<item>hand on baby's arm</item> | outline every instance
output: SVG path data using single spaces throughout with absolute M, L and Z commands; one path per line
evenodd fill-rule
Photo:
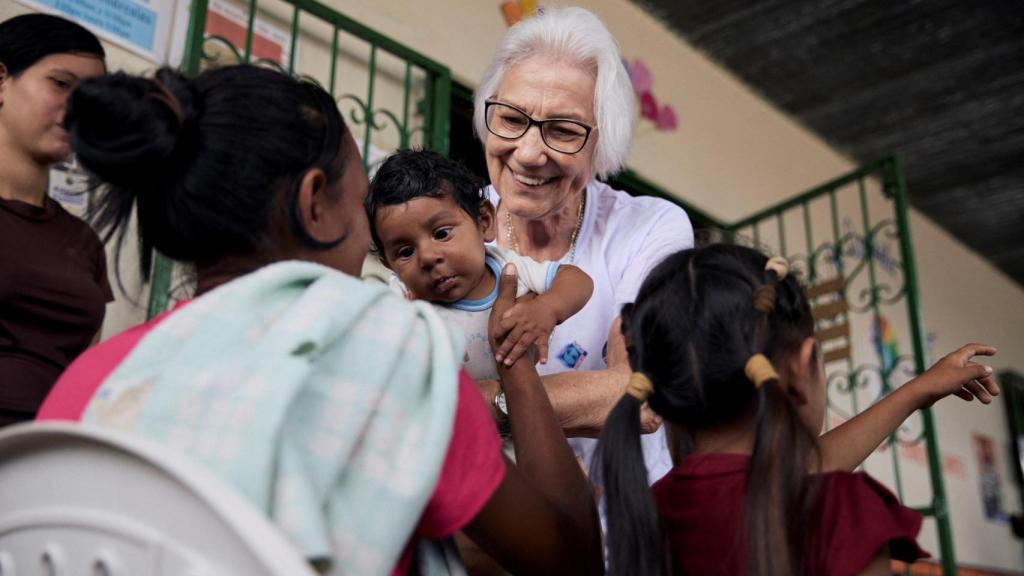
M 513 307 L 503 313 L 500 319 L 504 340 L 499 348 L 495 350 L 495 361 L 510 366 L 525 352 L 532 346 L 536 346 L 538 359 L 543 365 L 547 361 L 549 341 L 555 326 L 577 313 L 586 305 L 593 291 L 593 283 L 590 277 L 579 268 L 572 265 L 560 265 L 550 286 L 546 292 L 531 299 L 527 297 L 519 299 Z
M 967 401 L 971 401 L 976 397 L 984 404 L 991 403 L 992 397 L 999 394 L 998 386 L 992 376 L 992 368 L 972 361 L 973 356 L 993 356 L 996 352 L 996 348 L 985 344 L 968 344 L 945 356 L 925 372 L 906 385 L 914 387 L 920 396 L 922 408 L 950 395 L 955 395 Z
M 532 346 L 536 346 L 539 362 L 543 364 L 547 361 L 549 339 L 553 330 L 558 323 L 557 313 L 544 297 L 539 296 L 529 300 L 521 299 L 502 315 L 500 322 L 503 340 L 499 349 L 495 351 L 495 361 L 510 366 Z

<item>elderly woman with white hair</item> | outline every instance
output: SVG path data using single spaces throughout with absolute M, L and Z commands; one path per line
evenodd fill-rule
M 475 94 L 475 130 L 483 142 L 490 180 L 489 195 L 497 210 L 499 245 L 538 260 L 554 260 L 577 265 L 593 278 L 594 294 L 584 309 L 555 329 L 549 348 L 549 362 L 541 368 L 549 398 L 568 438 L 588 469 L 598 435 L 611 408 L 625 392 L 630 374 L 625 343 L 619 329 L 619 313 L 623 305 L 632 302 L 648 272 L 670 254 L 693 246 L 693 229 L 683 210 L 662 199 L 630 196 L 597 180 L 621 169 L 631 142 L 635 116 L 633 91 L 613 36 L 594 14 L 581 8 L 552 8 L 508 30 Z M 854 470 L 913 412 L 942 397 L 933 384 L 903 387 L 819 438 L 821 470 Z M 658 480 L 673 466 L 662 430 L 643 436 L 644 457 L 650 483 Z M 976 397 L 986 404 L 996 392 L 984 377 L 966 384 L 957 395 L 966 400 Z M 477 383 L 500 415 L 504 401 L 499 382 Z M 941 363 L 961 369 L 980 368 L 960 352 L 948 355 Z M 649 433 L 661 425 L 655 413 L 645 409 L 640 426 Z M 506 355 L 509 349 L 501 346 L 495 354 Z
M 574 449 L 587 467 L 606 415 L 625 390 L 630 372 L 617 320 L 622 306 L 633 301 L 646 274 L 666 256 L 693 245 L 693 229 L 685 211 L 665 200 L 648 197 L 633 197 L 598 180 L 622 169 L 632 141 L 636 115 L 634 93 L 615 40 L 597 16 L 582 8 L 550 8 L 508 30 L 475 94 L 475 130 L 483 142 L 491 184 L 488 191 L 497 211 L 498 245 L 539 261 L 550 260 L 576 265 L 592 276 L 595 292 L 586 307 L 554 330 L 547 364 L 540 367 L 552 404 Z M 659 420 L 648 409 L 641 425 L 650 433 L 642 438 L 651 483 L 659 478 L 672 466 Z M 479 383 L 499 417 L 503 416 L 504 397 L 498 382 Z M 507 346 L 496 350 L 498 360 L 510 351 Z

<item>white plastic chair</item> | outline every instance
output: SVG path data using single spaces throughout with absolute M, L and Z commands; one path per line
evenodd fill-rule
M 315 572 L 291 543 L 259 511 L 224 482 L 200 466 L 148 441 L 68 423 L 39 423 L 16 426 L 0 431 L 0 576 L 315 576 Z

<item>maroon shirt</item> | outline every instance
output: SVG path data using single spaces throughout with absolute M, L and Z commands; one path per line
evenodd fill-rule
M 101 326 L 107 302 L 114 299 L 108 282 L 104 249 L 95 232 L 84 222 L 68 213 L 55 201 L 47 197 L 42 207 L 18 201 L 0 199 L 0 411 L 8 415 L 22 413 L 31 418 L 64 368 L 89 345 Z
M 745 529 L 744 504 L 750 456 L 735 454 L 701 454 L 688 456 L 652 487 L 659 515 L 671 552 L 673 573 L 698 576 L 742 574 L 747 571 L 747 545 L 742 536 Z M 915 539 L 921 527 L 922 518 L 919 514 L 903 506 L 889 490 L 864 473 L 833 472 L 821 475 L 820 516 L 816 529 L 810 530 L 809 575 L 854 576 L 864 570 L 885 545 L 889 545 L 892 558 L 909 562 L 928 556 L 917 545 Z

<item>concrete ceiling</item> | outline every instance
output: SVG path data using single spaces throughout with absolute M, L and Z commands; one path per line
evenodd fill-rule
M 931 0 L 905 1 L 867 0 L 644 0 L 638 2 L 700 50 L 841 151 L 864 163 L 894 153 L 903 156 L 911 204 L 1024 286 L 1024 3 L 1020 0 Z

